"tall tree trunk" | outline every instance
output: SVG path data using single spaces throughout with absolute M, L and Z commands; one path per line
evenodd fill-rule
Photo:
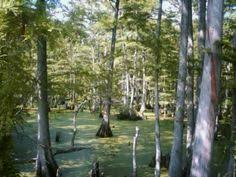
M 115 52 L 116 34 L 118 20 L 119 6 L 120 0 L 116 0 L 115 5 L 115 10 L 114 21 L 115 19 L 114 25 L 112 29 L 111 49 L 110 56 L 110 60 L 108 66 L 107 82 L 106 89 L 106 97 L 104 103 L 104 111 L 102 123 L 96 135 L 96 136 L 103 137 L 108 137 L 112 136 L 112 132 L 110 126 L 109 120 L 110 116 L 111 105 L 112 87 L 113 70 L 114 64 Z
M 205 37 L 206 39 L 206 0 L 198 0 L 198 50 L 199 68 L 200 73 L 199 71 L 197 78 L 196 85 L 195 109 L 195 113 L 194 116 L 195 116 L 195 120 L 196 120 L 198 105 L 200 92 L 200 88 L 202 77 L 202 71 L 204 59 Z
M 92 86 L 92 109 L 90 110 L 92 113 L 96 112 L 97 108 L 97 99 L 96 95 L 97 97 L 96 88 L 96 81 L 93 81 Z M 96 52 L 95 47 L 92 47 L 93 54 L 92 57 L 92 68 L 93 72 L 95 72 L 95 68 Z
M 122 45 L 123 57 L 123 62 L 125 66 L 124 65 L 125 70 L 124 77 L 124 85 L 123 92 L 124 90 L 123 96 L 124 94 L 124 99 L 123 101 L 125 106 L 128 106 L 129 100 L 129 76 L 127 64 L 126 65 L 127 60 L 126 49 L 126 45 L 124 44 Z
M 132 78 L 130 85 L 131 95 L 130 96 L 130 100 L 129 107 L 131 111 L 133 109 L 134 97 L 135 92 L 134 94 L 135 90 L 135 85 L 134 87 L 135 83 L 135 77 L 133 73 Z
M 181 30 L 180 39 L 180 43 L 179 64 L 179 72 L 178 76 L 177 93 L 176 108 L 175 112 L 174 127 L 174 137 L 173 144 L 171 152 L 171 157 L 169 171 L 169 176 L 172 177 L 182 177 L 182 153 L 183 133 L 183 129 L 184 111 L 185 89 L 186 79 L 187 57 L 187 46 L 188 40 L 187 42 L 188 34 L 188 21 L 189 7 L 188 5 L 189 1 L 187 0 L 181 0 L 181 24 L 180 28 Z
M 74 142 L 77 132 L 77 115 L 80 107 L 77 107 L 76 95 L 74 93 L 74 99 L 73 97 L 74 103 L 73 101 L 74 106 L 74 110 L 73 121 L 73 132 L 71 141 L 71 145 L 73 148 L 75 143 Z M 75 79 L 74 82 L 75 84 Z
M 46 40 L 44 35 L 40 34 L 38 37 L 37 43 L 38 53 L 37 73 L 38 89 L 38 144 L 37 149 L 36 172 L 36 176 L 39 177 L 56 177 L 57 172 L 58 168 L 57 164 L 52 154 L 51 147 L 49 127 L 48 112 L 48 104 L 47 81 L 47 67 Z M 45 0 L 38 0 L 37 3 L 39 15 L 43 17 L 44 18 L 46 18 L 46 4 Z
M 124 72 L 122 72 L 122 77 L 121 75 L 122 79 L 121 77 L 122 82 L 121 87 L 122 93 L 122 97 L 123 105 L 125 106 L 127 104 L 126 101 L 126 76 Z
M 199 103 L 195 130 L 193 148 L 192 162 L 190 176 L 193 177 L 208 177 L 210 173 L 210 163 L 211 161 L 213 144 L 216 109 L 218 102 L 218 90 L 217 83 L 219 79 L 219 73 L 217 70 L 219 64 L 220 54 L 220 43 L 222 31 L 223 13 L 223 0 L 217 0 L 219 1 L 212 0 L 208 0 L 207 17 L 206 46 L 209 51 L 205 53 L 202 80 L 201 86 Z
M 146 69 L 145 62 L 146 54 L 144 50 L 142 53 L 142 66 L 143 64 L 142 73 L 143 77 L 142 82 L 142 96 L 141 105 L 140 112 L 142 116 L 143 120 L 144 118 L 144 113 L 146 109 L 146 102 L 147 88 L 146 73 Z
M 194 90 L 194 65 L 193 42 L 193 34 L 192 15 L 192 0 L 189 0 L 188 7 L 189 11 L 188 24 L 189 22 L 188 35 L 188 48 L 187 55 L 188 59 L 187 66 L 187 70 L 186 89 L 186 103 L 187 123 L 187 136 L 186 149 L 187 149 L 186 153 L 187 161 L 186 159 L 187 165 L 187 172 L 189 175 L 191 162 L 192 146 L 193 138 L 195 122 L 194 117 L 194 94 L 193 96 Z
M 154 99 L 155 105 L 154 110 L 155 108 L 155 163 L 156 161 L 155 166 L 154 175 L 155 177 L 159 177 L 161 173 L 161 169 L 160 165 L 161 161 L 161 150 L 160 139 L 159 120 L 159 82 L 158 84 L 159 72 L 158 65 L 161 58 L 161 50 L 160 52 L 161 46 L 160 48 L 161 42 L 160 38 L 161 34 L 161 28 L 162 10 L 162 4 L 163 0 L 159 0 L 158 5 L 158 12 L 157 27 L 156 32 L 157 42 L 157 46 L 155 62 L 154 75 L 155 84 L 154 91 L 155 98 Z
M 130 105 L 130 110 L 133 110 L 134 103 L 134 99 L 136 90 L 136 82 L 135 84 L 136 80 L 135 74 L 137 67 L 138 54 L 137 47 L 135 47 L 134 52 L 134 61 L 133 65 L 134 67 L 134 71 L 132 75 L 132 83 L 130 84 L 131 88 L 131 92 Z
M 73 132 L 71 141 L 71 145 L 73 148 L 75 143 L 74 142 L 76 136 L 77 130 L 77 119 L 78 109 L 76 105 L 75 104 L 73 119 Z
M 129 77 L 130 79 L 129 74 L 127 70 L 125 73 L 125 81 L 126 79 L 125 83 L 126 87 L 126 91 L 125 94 L 126 92 L 125 96 L 126 98 L 125 97 L 126 101 L 125 103 L 127 103 L 124 105 L 128 106 L 129 100 Z

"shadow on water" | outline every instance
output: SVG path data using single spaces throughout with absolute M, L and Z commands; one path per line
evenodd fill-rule
M 19 177 L 18 171 L 16 169 L 14 163 L 13 155 L 12 150 L 13 152 L 13 146 L 12 137 L 10 136 L 4 136 L 0 141 L 0 171 L 1 177 Z

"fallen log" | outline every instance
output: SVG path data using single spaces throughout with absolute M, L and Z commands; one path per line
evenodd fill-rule
M 88 147 L 68 147 L 70 148 L 60 149 L 56 149 L 54 153 L 53 154 L 54 156 L 60 154 L 74 152 L 79 151 L 85 149 L 91 149 Z
M 25 159 L 16 159 L 18 158 L 14 159 L 14 160 L 16 164 L 25 163 L 32 163 L 36 162 L 37 158 Z

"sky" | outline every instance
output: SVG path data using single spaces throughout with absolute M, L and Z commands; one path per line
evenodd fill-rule
M 62 4 L 54 10 L 53 14 L 57 20 L 58 19 L 64 21 L 67 19 L 66 14 L 63 9 L 65 9 L 65 7 L 67 7 L 69 9 L 71 9 L 71 6 L 69 2 L 72 0 L 60 0 L 60 4 Z M 62 6 L 66 6 L 64 7 Z
M 63 21 L 67 20 L 66 14 L 67 13 L 63 12 L 63 8 L 62 7 L 58 7 L 58 9 L 57 7 L 54 13 L 55 17 L 55 18 Z M 172 9 L 173 11 L 174 9 L 174 7 L 172 5 L 171 6 L 169 2 L 165 1 L 163 3 L 163 11 L 168 11 Z M 60 4 L 61 2 L 62 6 L 66 6 L 69 10 L 70 9 L 72 8 L 69 2 L 72 0 L 60 0 Z M 176 11 L 176 8 L 175 9 Z

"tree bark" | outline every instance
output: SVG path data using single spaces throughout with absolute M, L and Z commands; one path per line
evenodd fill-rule
M 210 164 L 212 156 L 212 152 L 214 136 L 215 117 L 216 113 L 216 109 L 218 102 L 218 91 L 217 82 L 219 79 L 219 72 L 217 72 L 217 68 L 219 65 L 220 53 L 220 43 L 222 31 L 223 13 L 223 0 L 217 0 L 219 1 L 212 0 L 208 0 L 207 17 L 206 47 L 209 51 L 205 53 L 203 71 L 198 110 L 196 124 L 193 148 L 192 162 L 190 176 L 193 177 L 208 177 L 210 173 Z
M 126 100 L 125 105 L 128 106 L 129 100 L 129 77 L 130 79 L 129 74 L 127 70 L 125 74 L 125 81 L 126 79 L 125 83 L 126 87 L 126 92 L 124 93 L 126 93 L 125 95 L 126 99 L 125 97 Z
M 77 130 L 77 116 L 78 112 L 76 106 L 75 107 L 73 118 L 73 133 L 71 141 L 71 146 L 74 147 L 74 141 L 76 136 Z
M 96 136 L 103 137 L 108 137 L 112 136 L 112 132 L 110 126 L 109 120 L 110 116 L 111 105 L 112 87 L 113 69 L 114 65 L 115 51 L 116 35 L 118 19 L 119 7 L 120 0 L 116 0 L 115 5 L 114 24 L 114 25 L 112 29 L 112 36 L 111 45 L 110 60 L 108 66 L 107 82 L 106 89 L 106 97 L 104 103 L 104 111 L 102 123 L 96 135 Z
M 206 36 L 206 0 L 198 0 L 198 35 L 197 40 L 198 38 L 198 51 L 199 67 L 199 71 L 196 83 L 196 85 L 195 110 L 194 118 L 196 121 L 198 105 L 200 92 L 200 86 L 202 78 L 202 71 L 204 59 L 205 40 Z
M 57 173 L 58 167 L 56 162 L 52 154 L 51 147 L 49 127 L 48 112 L 48 103 L 47 80 L 47 57 L 46 50 L 47 52 L 46 44 L 47 46 L 45 37 L 42 32 L 38 37 L 37 45 L 38 51 L 37 71 L 38 91 L 38 144 L 37 149 L 36 172 L 36 176 L 39 177 L 55 177 Z M 42 18 L 45 18 L 46 14 L 46 4 L 45 0 L 38 0 L 37 3 L 38 11 Z
M 143 119 L 145 118 L 144 113 L 146 109 L 146 102 L 147 88 L 146 73 L 145 59 L 146 57 L 145 51 L 143 51 L 142 56 L 142 66 L 143 64 L 142 73 L 143 77 L 142 82 L 142 97 L 141 104 L 140 113 Z
M 71 146 L 74 147 L 74 142 L 77 132 L 77 116 L 79 111 L 83 109 L 84 106 L 87 102 L 86 98 L 83 102 L 81 102 L 77 107 L 77 101 L 74 102 L 75 105 L 73 119 L 73 133 L 71 141 Z
M 122 46 L 123 56 L 123 60 L 125 71 L 123 79 L 124 83 L 123 91 L 124 99 L 123 101 L 124 105 L 124 106 L 128 106 L 129 100 L 129 76 L 127 64 L 126 65 L 127 59 L 126 50 L 126 46 L 124 43 Z
M 110 126 L 109 121 L 110 112 L 110 108 L 111 104 L 106 102 L 108 101 L 106 99 L 104 102 L 103 112 L 103 116 L 102 123 L 96 135 L 96 136 L 101 137 L 109 137 L 113 136 Z
M 97 108 L 97 99 L 96 84 L 97 84 L 96 81 L 93 81 L 92 86 L 92 107 L 91 112 L 94 113 L 96 112 Z M 93 53 L 92 58 L 92 69 L 94 73 L 95 71 L 95 66 L 96 54 L 96 50 L 94 49 L 96 49 L 93 45 L 92 49 Z M 98 55 L 99 57 L 99 54 Z
M 189 12 L 188 21 L 189 25 L 188 32 L 188 48 L 187 55 L 188 59 L 187 66 L 187 70 L 186 89 L 186 104 L 187 124 L 187 136 L 186 149 L 187 149 L 186 153 L 187 161 L 186 159 L 187 165 L 187 174 L 189 174 L 190 170 L 191 161 L 192 151 L 192 146 L 194 130 L 195 125 L 194 114 L 194 94 L 193 96 L 194 90 L 194 58 L 193 49 L 194 51 L 193 45 L 194 47 L 193 40 L 193 34 L 192 15 L 192 0 L 189 0 L 188 6 Z
M 81 107 L 81 106 L 77 108 L 77 100 L 75 90 L 76 78 L 75 74 L 72 74 L 72 78 L 73 78 L 72 82 L 74 86 L 73 87 L 72 93 L 73 95 L 72 102 L 73 100 L 74 109 L 73 124 L 73 133 L 71 141 L 71 146 L 74 147 L 74 141 L 76 136 L 77 130 L 77 116 L 78 112 Z
M 135 92 L 134 94 L 135 90 L 135 85 L 134 87 L 135 83 L 135 77 L 133 73 L 132 78 L 130 85 L 131 93 L 130 98 L 130 102 L 129 107 L 131 111 L 133 109 L 134 97 Z
M 159 120 L 159 85 L 158 81 L 159 75 L 159 70 L 158 68 L 159 62 L 161 58 L 161 50 L 160 52 L 161 46 L 160 48 L 161 44 L 160 38 L 161 34 L 161 28 L 162 10 L 162 4 L 163 0 L 159 0 L 158 5 L 158 15 L 156 32 L 157 44 L 156 56 L 155 60 L 154 77 L 155 82 L 154 93 L 155 97 L 154 98 L 155 107 L 154 105 L 155 117 L 155 164 L 154 175 L 155 177 L 159 177 L 161 173 L 161 169 L 160 165 L 161 161 L 161 150 L 160 139 Z
M 136 47 L 135 46 L 134 55 L 134 61 L 133 65 L 134 67 L 134 71 L 132 75 L 132 83 L 130 84 L 131 88 L 131 92 L 130 105 L 130 110 L 132 113 L 134 102 L 134 100 L 136 88 L 135 85 L 136 87 L 136 78 L 135 73 L 137 68 L 138 52 Z
M 183 129 L 184 111 L 185 89 L 186 80 L 187 50 L 187 46 L 188 40 L 187 42 L 188 32 L 188 16 L 189 12 L 188 5 L 189 1 L 187 0 L 181 0 L 181 23 L 180 30 L 181 28 L 180 39 L 179 68 L 178 80 L 177 89 L 177 95 L 176 106 L 174 124 L 174 137 L 173 144 L 171 152 L 171 157 L 169 171 L 169 176 L 172 177 L 182 177 L 182 153 L 183 133 Z

